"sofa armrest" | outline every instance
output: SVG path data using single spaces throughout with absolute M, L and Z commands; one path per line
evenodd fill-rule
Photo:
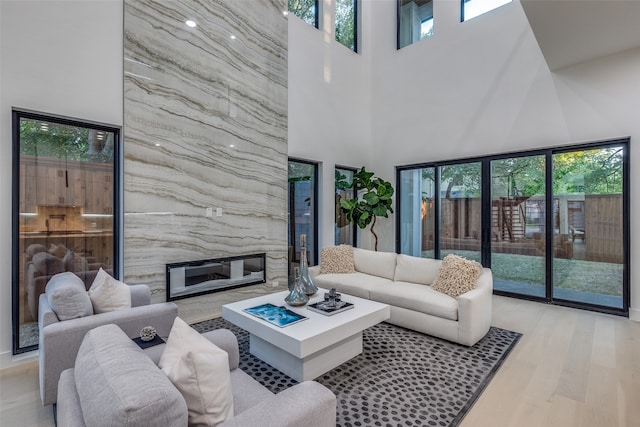
M 99 326 L 115 323 L 131 338 L 139 336 L 141 328 L 149 325 L 155 327 L 159 336 L 164 337 L 168 336 L 174 320 L 178 315 L 178 308 L 175 303 L 169 302 L 136 307 L 57 322 L 40 328 L 39 357 L 39 363 L 40 389 L 42 402 L 45 406 L 56 402 L 57 396 L 57 385 L 61 372 L 66 369 L 73 368 L 78 350 L 86 332 Z
M 230 419 L 221 424 L 220 427 L 252 426 L 273 427 L 336 427 L 336 396 L 328 389 L 319 383 L 312 381 L 306 381 L 287 389 L 265 400 Z
M 320 268 L 321 268 L 318 264 L 317 266 L 313 266 L 308 268 L 308 270 L 312 280 L 317 276 L 320 274 Z
M 230 370 L 238 369 L 239 363 L 239 348 L 236 336 L 229 329 L 218 329 L 206 332 L 201 335 L 206 338 L 224 351 L 228 353 Z
M 57 404 L 56 419 L 58 426 L 64 426 L 85 427 L 83 415 L 79 396 L 76 389 L 74 373 L 74 369 L 67 369 L 61 373 L 60 379 L 58 385 L 58 394 L 60 397 Z
M 473 345 L 487 333 L 491 325 L 492 313 L 493 280 L 491 270 L 483 267 L 483 271 L 478 280 L 476 288 L 457 297 L 458 305 L 459 337 L 459 342 L 469 346 Z
M 45 327 L 51 324 L 59 322 L 57 316 L 49 304 L 45 294 L 44 293 L 39 296 L 38 323 L 40 330 Z
M 131 306 L 134 307 L 142 306 L 151 304 L 151 292 L 149 286 L 145 285 L 130 285 L 131 301 Z

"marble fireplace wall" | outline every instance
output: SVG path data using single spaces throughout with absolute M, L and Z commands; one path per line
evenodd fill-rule
M 165 264 L 169 263 L 266 252 L 267 262 L 267 285 L 279 280 L 278 289 L 264 284 L 179 300 L 181 317 L 189 321 L 202 320 L 219 314 L 224 303 L 286 288 L 287 266 L 287 21 L 282 11 L 287 9 L 286 0 L 186 0 L 156 1 L 124 0 L 124 280 L 129 284 L 143 283 L 151 285 L 153 303 L 166 300 Z M 185 25 L 185 20 L 194 20 L 197 25 L 194 29 Z M 206 208 L 212 208 L 213 217 L 205 216 Z M 222 209 L 222 216 L 215 215 L 218 208 Z

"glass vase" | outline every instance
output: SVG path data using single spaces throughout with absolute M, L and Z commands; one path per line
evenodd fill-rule
M 302 234 L 301 237 L 301 242 L 300 279 L 301 287 L 304 293 L 308 296 L 315 295 L 318 291 L 318 289 L 314 283 L 310 276 L 307 258 L 306 241 L 306 235 Z
M 290 292 L 285 299 L 285 301 L 288 305 L 295 306 L 301 306 L 306 304 L 309 300 L 309 298 L 302 288 L 299 273 L 299 269 L 297 266 L 294 270 L 294 282 L 293 287 Z

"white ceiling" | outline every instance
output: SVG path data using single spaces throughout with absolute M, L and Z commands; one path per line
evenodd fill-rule
M 521 0 L 522 6 L 548 65 L 552 71 L 571 65 L 634 48 L 640 47 L 640 0 Z

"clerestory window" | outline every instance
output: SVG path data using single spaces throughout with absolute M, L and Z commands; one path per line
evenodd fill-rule
M 398 20 L 398 45 L 398 49 L 434 35 L 434 23 L 433 0 L 398 0 L 398 10 L 397 14 Z
M 288 0 L 288 8 L 289 12 L 311 25 L 318 28 L 319 24 L 318 17 L 318 0 Z
M 511 0 L 462 0 L 461 15 L 461 22 L 467 21 L 471 19 L 495 9 L 506 4 L 511 2 Z

